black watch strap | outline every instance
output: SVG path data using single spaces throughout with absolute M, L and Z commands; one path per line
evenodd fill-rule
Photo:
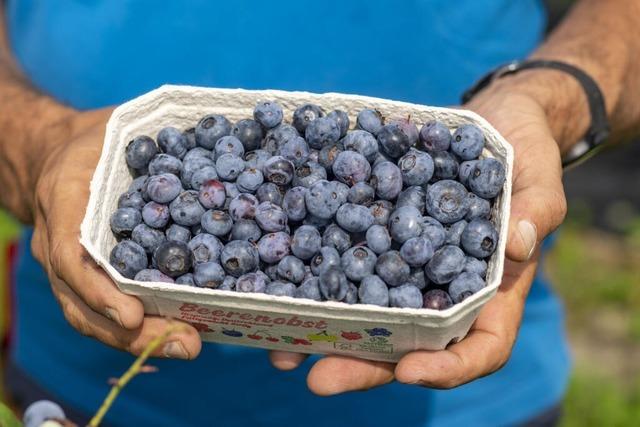
M 585 72 L 579 68 L 563 62 L 550 60 L 527 60 L 525 61 L 514 61 L 498 67 L 483 77 L 462 94 L 462 102 L 465 103 L 495 80 L 503 76 L 513 74 L 523 70 L 537 68 L 549 68 L 565 72 L 573 76 L 581 85 L 587 97 L 591 118 L 591 123 L 584 137 L 569 150 L 562 159 L 564 169 L 575 165 L 590 157 L 599 149 L 609 136 L 610 130 L 609 123 L 607 118 L 604 98 L 600 89 L 595 81 Z

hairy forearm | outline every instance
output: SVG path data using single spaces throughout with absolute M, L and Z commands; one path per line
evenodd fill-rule
M 633 0 L 582 0 L 577 2 L 566 18 L 533 54 L 532 58 L 560 60 L 581 68 L 594 78 L 604 94 L 607 112 L 612 130 L 612 141 L 629 138 L 640 130 L 640 104 L 635 99 L 640 91 L 640 34 L 637 29 L 640 18 L 640 2 Z M 544 106 L 555 138 L 564 152 L 583 136 L 590 122 L 590 116 L 586 98 L 580 85 L 569 75 L 559 71 L 537 69 L 527 71 L 505 79 L 505 86 L 514 87 L 539 99 Z
M 3 26 L 4 20 L 0 11 L 0 194 L 0 207 L 8 210 L 24 223 L 32 223 L 34 204 L 34 190 L 39 172 L 48 154 L 72 133 L 72 122 L 70 118 L 74 112 L 35 90 L 18 71 L 11 58 Z

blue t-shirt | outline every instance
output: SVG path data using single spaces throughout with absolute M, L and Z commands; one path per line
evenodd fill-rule
M 530 52 L 539 41 L 544 25 L 544 11 L 539 1 L 418 0 L 395 2 L 378 0 L 324 1 L 225 1 L 193 0 L 177 2 L 91 0 L 46 2 L 31 0 L 8 0 L 7 13 L 11 46 L 24 72 L 38 88 L 67 104 L 83 110 L 122 102 L 167 82 L 210 86 L 348 92 L 435 105 L 456 104 L 460 92 L 490 67 Z M 194 362 L 156 360 L 161 372 L 136 378 L 121 395 L 106 418 L 111 425 L 189 426 L 193 425 L 306 426 L 347 425 L 384 426 L 483 426 L 510 425 L 527 419 L 562 399 L 570 364 L 564 339 L 562 308 L 538 274 L 528 299 L 523 324 L 512 358 L 500 372 L 455 389 L 441 392 L 397 383 L 370 391 L 327 398 L 314 397 L 306 388 L 305 377 L 310 361 L 295 372 L 279 373 L 270 366 L 264 350 L 207 344 Z M 48 287 L 46 275 L 28 252 L 29 232 L 25 233 L 17 275 L 17 327 L 12 359 L 45 389 L 90 415 L 108 392 L 107 378 L 125 370 L 133 357 L 79 335 L 66 322 Z

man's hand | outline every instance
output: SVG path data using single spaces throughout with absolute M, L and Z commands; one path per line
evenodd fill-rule
M 147 343 L 164 331 L 169 321 L 162 318 L 144 315 L 142 303 L 135 297 L 121 293 L 106 274 L 91 258 L 79 242 L 80 224 L 83 218 L 89 195 L 89 184 L 101 152 L 105 125 L 111 110 L 102 110 L 88 113 L 77 113 L 71 116 L 73 133 L 71 140 L 56 145 L 44 162 L 36 184 L 34 206 L 34 231 L 31 251 L 46 270 L 55 296 L 60 304 L 67 320 L 81 333 L 95 338 L 111 346 L 136 354 L 141 353 Z M 171 335 L 155 355 L 183 359 L 192 359 L 200 353 L 201 344 L 198 332 L 191 326 L 186 324 L 179 331 Z
M 512 92 L 504 85 L 494 90 L 483 92 L 470 104 L 464 107 L 477 112 L 491 122 L 513 146 L 515 151 L 511 217 L 508 236 L 500 236 L 507 239 L 505 270 L 502 283 L 497 294 L 482 310 L 466 338 L 442 351 L 416 351 L 408 354 L 396 364 L 369 361 L 339 356 L 327 356 L 316 363 L 308 373 L 308 387 L 318 395 L 331 395 L 354 390 L 364 390 L 396 380 L 403 383 L 415 384 L 433 388 L 451 388 L 492 373 L 504 365 L 509 357 L 517 335 L 527 295 L 535 274 L 538 255 L 536 249 L 539 243 L 562 222 L 567 211 L 561 179 L 562 173 L 558 146 L 553 138 L 544 108 L 532 97 L 522 93 Z M 303 360 L 304 356 L 292 353 L 273 352 L 271 358 L 274 365 L 281 369 L 293 369 Z

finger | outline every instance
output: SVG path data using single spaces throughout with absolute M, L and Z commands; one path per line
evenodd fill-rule
M 138 356 L 152 340 L 163 333 L 170 327 L 177 323 L 181 326 L 165 339 L 164 343 L 153 352 L 151 356 L 185 359 L 193 359 L 198 355 L 201 349 L 201 341 L 197 331 L 192 326 L 182 322 L 158 317 L 146 316 L 138 329 L 132 330 L 122 328 L 95 312 L 82 301 L 65 283 L 58 279 L 52 279 L 52 286 L 56 297 L 61 305 L 66 319 L 74 328 L 84 335 L 92 337 L 110 346 L 126 351 Z
M 269 354 L 270 361 L 274 367 L 280 370 L 287 371 L 295 369 L 307 359 L 308 355 L 299 353 L 283 351 L 270 351 Z
M 394 376 L 393 371 L 394 365 L 390 363 L 357 359 L 343 356 L 331 355 L 323 358 L 314 364 L 307 377 L 307 385 L 312 392 L 321 396 L 328 396 L 350 391 L 367 390 L 393 381 Z
M 395 377 L 400 382 L 434 388 L 452 388 L 496 371 L 506 363 L 516 338 L 529 286 L 535 272 L 536 262 L 518 263 L 508 261 L 507 272 L 504 281 L 495 297 L 484 307 L 468 335 L 463 340 L 440 351 L 418 351 L 410 353 L 401 359 L 395 370 Z

